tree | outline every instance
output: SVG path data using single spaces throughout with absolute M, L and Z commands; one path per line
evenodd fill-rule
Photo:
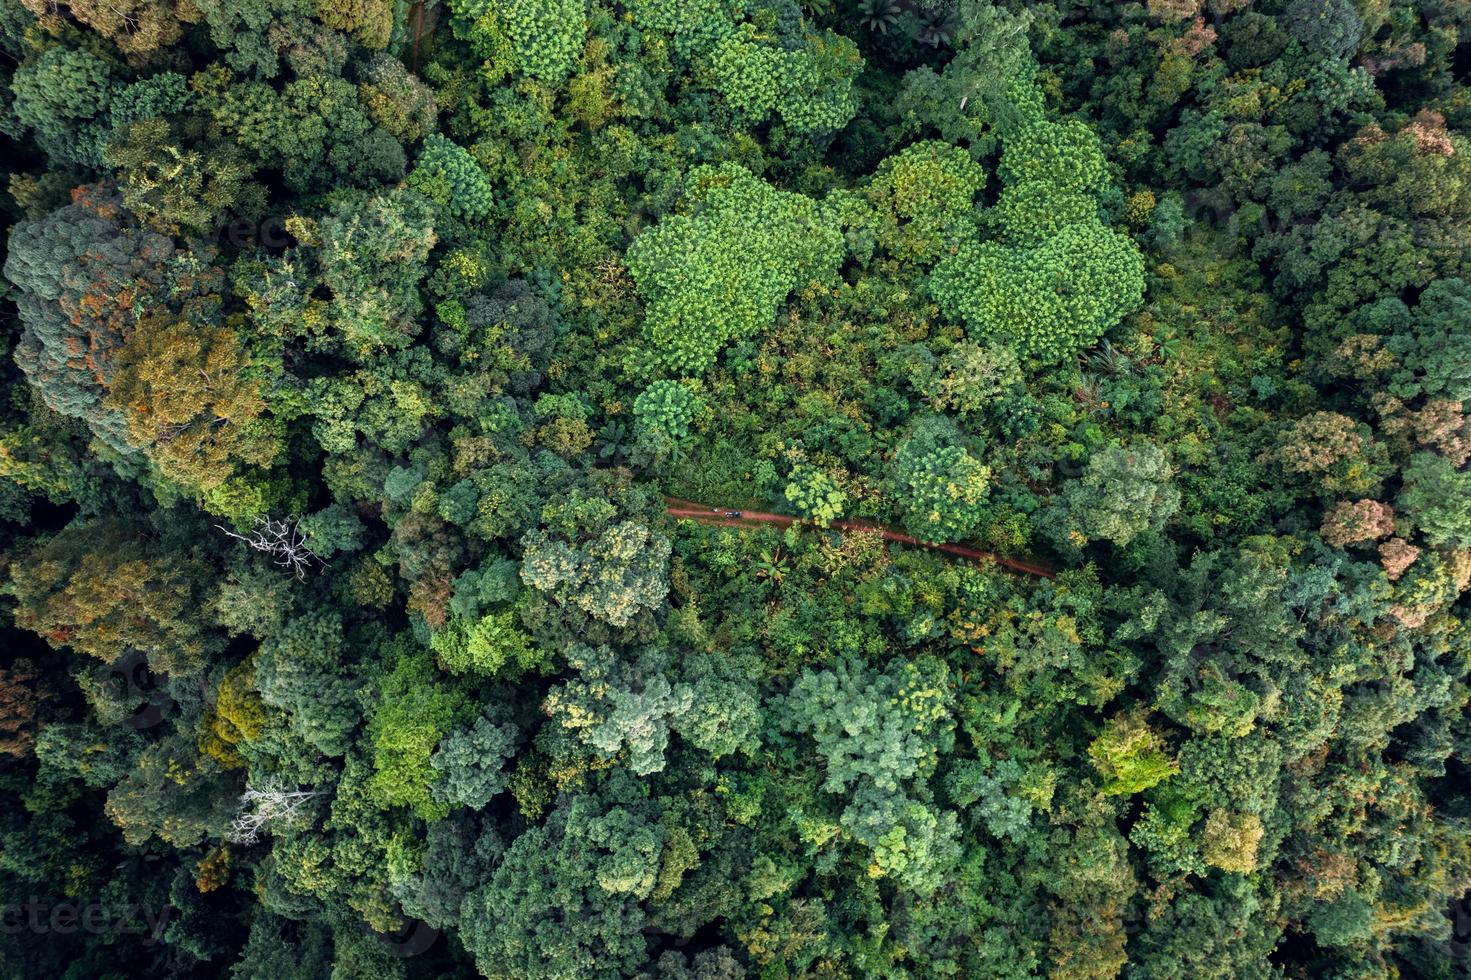
M 744 0 L 631 0 L 627 8 L 641 33 L 670 35 L 674 49 L 682 57 L 704 54 L 722 38 L 734 30 L 738 18 L 743 12 Z
M 250 749 L 265 731 L 267 721 L 265 708 L 255 687 L 255 666 L 253 657 L 249 657 L 225 673 L 214 693 L 214 702 L 208 711 L 200 732 L 199 743 L 201 751 L 226 769 L 244 768 L 248 762 L 241 753 L 241 749 Z
M 821 527 L 842 516 L 846 495 L 824 471 L 807 464 L 797 464 L 793 469 L 784 492 L 786 499 L 799 514 Z
M 202 107 L 260 167 L 279 168 L 288 187 L 297 194 L 325 190 L 339 185 L 366 188 L 401 179 L 406 162 L 402 144 L 373 122 L 355 86 L 324 66 L 302 66 L 301 76 L 277 89 L 260 82 L 235 84 L 208 93 Z
M 251 172 L 235 150 L 227 147 L 207 154 L 181 146 L 186 140 L 179 128 L 145 104 L 155 93 L 136 93 L 139 83 L 124 90 L 113 105 L 113 138 L 106 143 L 105 160 L 119 171 L 118 183 L 124 206 L 146 226 L 166 235 L 189 234 L 203 236 L 215 230 L 221 216 L 236 210 L 259 208 L 263 188 L 249 181 Z M 117 120 L 141 113 L 143 118 L 123 125 Z M 137 100 L 120 106 L 129 95 Z
M 277 915 L 262 907 L 256 909 L 250 917 L 249 931 L 238 961 L 232 966 L 229 974 L 230 980 L 314 980 L 328 974 L 331 968 L 332 945 L 330 930 L 318 922 L 297 922 Z
M 252 529 L 243 534 L 221 528 L 227 536 L 243 543 L 248 547 L 271 558 L 274 564 L 288 571 L 297 579 L 303 579 L 311 569 L 321 563 L 322 559 L 311 546 L 298 521 L 294 519 L 273 519 L 263 516 L 257 518 Z
M 1400 364 L 1393 373 L 1390 390 L 1398 397 L 1408 399 L 1420 395 L 1431 397 L 1441 396 L 1458 401 L 1471 400 L 1471 346 L 1456 326 L 1471 314 L 1471 286 L 1461 279 L 1440 279 L 1431 283 L 1422 293 L 1412 314 L 1398 299 L 1387 298 L 1365 313 L 1364 319 L 1376 324 L 1388 322 L 1394 325 L 1394 332 L 1384 345 L 1399 358 Z
M 430 825 L 421 863 L 413 872 L 395 880 L 390 887 L 402 906 L 405 914 L 417 918 L 433 930 L 446 929 L 458 926 L 466 895 L 490 879 L 492 869 L 506 851 L 505 842 L 492 830 L 480 831 L 478 823 L 462 812 Z
M 1190 975 L 1219 978 L 1255 975 L 1269 958 L 1278 941 L 1278 934 L 1261 923 L 1261 900 L 1248 878 L 1227 875 L 1181 895 L 1171 904 L 1162 921 L 1155 921 L 1137 939 L 1138 947 L 1134 954 L 1140 976 L 1152 979 Z
M 1207 864 L 1230 872 L 1249 874 L 1256 870 L 1258 851 L 1264 832 L 1260 818 L 1254 814 L 1234 812 L 1222 809 L 1214 809 L 1209 814 L 1203 829 L 1202 855 Z
M 1287 7 L 1281 19 L 1283 26 L 1289 34 L 1311 49 L 1332 58 L 1344 58 L 1352 54 L 1363 37 L 1366 26 L 1349 0 L 1294 0 Z
M 556 86 L 565 81 L 580 53 L 587 28 L 585 0 L 552 0 L 548 2 L 533 0 L 458 0 L 450 5 L 455 14 L 453 25 L 457 34 L 470 42 L 477 54 L 486 59 L 491 81 L 498 81 L 513 72 L 521 72 L 549 85 Z
M 944 666 L 935 661 L 912 662 L 895 660 L 880 675 L 852 665 L 836 664 L 831 670 L 803 672 L 780 707 L 784 725 L 797 733 L 810 733 L 817 752 L 826 761 L 823 788 L 831 793 L 844 793 L 861 780 L 870 780 L 878 789 L 897 790 L 900 783 L 932 773 L 952 731 L 949 690 L 944 687 Z
M 0 754 L 22 759 L 30 755 L 35 742 L 39 710 L 49 694 L 32 661 L 25 658 L 18 658 L 8 669 L 0 667 Z
M 810 280 L 832 277 L 843 254 L 842 236 L 812 201 L 797 194 L 778 191 L 735 164 L 696 168 L 686 181 L 690 213 L 668 215 L 633 241 L 625 258 L 630 273 L 648 306 L 643 331 L 660 363 L 692 375 L 708 368 L 728 341 L 753 335 L 771 324 L 787 295 Z
M 1399 507 L 1432 545 L 1459 548 L 1471 547 L 1471 500 L 1466 495 L 1471 489 L 1471 474 L 1460 471 L 1441 455 L 1418 452 L 1410 461 L 1404 473 L 1404 485 L 1398 500 Z
M 222 836 L 231 808 L 230 780 L 212 761 L 198 753 L 187 736 L 172 735 L 145 748 L 132 769 L 108 794 L 105 811 L 121 830 L 125 841 L 139 847 L 155 836 L 177 848 L 190 848 L 209 836 Z
M 1099 140 L 1078 119 L 1056 122 L 1044 119 L 1025 83 L 1014 87 L 1003 132 L 1004 148 L 998 171 L 1005 185 L 997 205 L 986 218 L 998 233 L 994 241 L 967 241 L 936 265 L 929 288 L 947 315 L 963 320 L 977 339 L 993 338 L 1014 348 L 1021 357 L 1049 365 L 1064 362 L 1137 307 L 1143 295 L 1143 260 L 1137 247 L 1124 235 L 1102 225 L 1096 201 L 1109 187 Z
M 1394 533 L 1394 512 L 1388 504 L 1366 499 L 1352 502 L 1342 501 L 1336 504 L 1325 514 L 1320 533 L 1329 544 L 1340 548 L 1350 544 L 1370 542 Z
M 950 410 L 964 418 L 985 414 L 991 417 L 1004 418 L 1027 396 L 1021 369 L 1014 352 L 1004 346 L 963 341 L 953 347 L 940 358 L 935 371 L 923 385 L 923 391 L 936 411 Z
M 197 672 L 207 654 L 217 648 L 219 642 L 199 615 L 209 571 L 196 557 L 169 549 L 142 527 L 117 517 L 74 522 L 12 564 L 10 590 L 16 601 L 15 624 L 45 636 L 52 645 L 69 647 L 111 664 L 130 651 L 141 652 L 157 672 Z
M 1143 294 L 1143 262 L 1136 246 L 1125 236 L 1102 226 L 1096 220 L 1067 223 L 1043 244 L 1033 248 L 1011 247 L 993 242 L 969 243 L 937 265 L 930 287 L 946 313 L 964 321 L 978 339 L 992 339 L 1010 346 L 1022 357 L 1044 364 L 1058 364 L 1096 341 L 1110 327 L 1137 306 Z
M 651 437 L 673 441 L 685 438 L 689 433 L 689 425 L 704 408 L 704 403 L 688 386 L 675 381 L 657 380 L 638 395 L 634 402 L 633 409 L 636 426 Z
M 288 789 L 274 781 L 269 781 L 260 787 L 248 788 L 240 797 L 240 809 L 231 825 L 228 838 L 232 843 L 250 845 L 257 843 L 262 830 L 273 824 L 294 821 L 319 793 L 315 791 Z
M 108 109 L 117 89 L 117 66 L 86 50 L 58 44 L 49 46 L 20 65 L 9 84 L 14 96 L 13 113 L 20 123 L 31 130 L 38 145 L 48 157 L 62 167 L 95 167 L 101 164 Z
M 1376 443 L 1368 426 L 1340 413 L 1321 411 L 1302 416 L 1284 431 L 1278 448 L 1259 457 L 1262 462 L 1276 462 L 1285 473 L 1309 479 L 1327 495 L 1372 493 L 1380 483 L 1385 466 L 1385 449 Z
M 657 648 L 647 648 L 632 656 L 620 656 L 605 646 L 576 648 L 569 652 L 568 663 L 580 673 L 567 683 L 550 688 L 543 710 L 564 729 L 605 757 L 612 757 L 627 749 L 627 765 L 635 774 L 646 775 L 663 770 L 671 725 L 693 707 L 693 693 L 686 684 L 671 684 L 666 675 L 669 655 Z
M 1179 766 L 1164 750 L 1163 739 L 1149 725 L 1143 714 L 1116 714 L 1106 725 L 1102 733 L 1089 745 L 1088 754 L 1093 765 L 1106 779 L 1102 792 L 1106 795 L 1132 795 L 1140 793 L 1179 772 Z
M 327 612 L 314 612 L 292 619 L 279 634 L 262 643 L 256 662 L 256 684 L 263 703 L 283 713 L 291 730 L 305 742 L 326 756 L 341 756 L 347 751 L 350 736 L 362 719 L 357 694 L 359 683 L 353 678 L 351 661 L 345 656 L 346 644 L 341 617 Z
M 905 528 L 925 541 L 946 542 L 964 538 L 974 530 L 985 517 L 992 472 L 959 444 L 955 428 L 939 416 L 916 424 L 913 432 L 895 453 L 893 465 L 894 496 L 902 509 Z
M 386 53 L 379 53 L 370 58 L 363 72 L 363 80 L 359 85 L 359 97 L 373 121 L 396 139 L 405 144 L 415 143 L 435 132 L 437 121 L 438 109 L 433 90 L 416 76 L 410 73 L 401 60 Z
M 512 677 L 547 667 L 550 659 L 547 651 L 536 646 L 531 637 L 520 628 L 517 612 L 512 608 L 497 612 L 491 612 L 472 620 L 453 618 L 440 630 L 436 630 L 431 637 L 431 647 L 438 656 L 440 664 L 452 673 Z
M 198 492 L 215 489 L 246 466 L 269 468 L 282 451 L 281 425 L 268 415 L 259 377 L 252 377 L 249 361 L 235 332 L 225 327 L 201 327 L 185 319 L 145 317 L 114 355 L 112 384 L 103 404 L 124 417 L 130 444 L 147 452 L 165 475 Z
M 198 22 L 201 14 L 194 5 L 176 0 L 136 0 L 123 4 L 106 4 L 91 0 L 74 0 L 61 7 L 79 22 L 115 44 L 131 61 L 142 62 L 159 50 L 168 48 L 178 41 L 187 25 Z M 58 6 L 35 0 L 24 0 L 23 5 L 38 17 L 57 14 Z
M 709 67 L 713 85 L 744 123 L 759 124 L 775 112 L 794 132 L 809 133 L 841 129 L 858 110 L 854 82 L 864 63 L 854 42 L 830 31 L 805 31 L 790 40 L 764 35 L 754 24 L 747 23 L 725 34 L 712 50 Z
M 172 240 L 138 227 L 109 188 L 85 185 L 74 190 L 71 203 L 36 220 L 19 223 L 12 236 L 3 273 L 18 289 L 17 305 L 25 328 L 15 353 L 16 361 L 50 407 L 61 414 L 81 418 L 98 434 L 118 449 L 126 450 L 126 424 L 120 413 L 104 404 L 116 352 L 135 329 L 143 310 L 162 310 L 176 285 L 171 269 L 179 258 Z M 208 275 L 197 281 L 213 283 Z
M 467 713 L 470 706 L 463 692 L 441 681 L 427 652 L 404 643 L 379 680 L 367 717 L 367 736 L 371 745 L 374 774 L 368 785 L 370 793 L 385 806 L 407 806 L 427 821 L 442 819 L 449 806 L 435 799 L 430 790 L 437 774 L 429 762 L 438 745 Z
M 511 775 L 503 770 L 504 763 L 515 755 L 520 732 L 515 725 L 507 723 L 495 724 L 487 717 L 481 716 L 470 727 L 455 729 L 441 741 L 430 762 L 441 777 L 432 784 L 431 791 L 436 802 L 458 807 L 463 806 L 478 810 L 484 808 L 491 799 L 509 787 Z
M 1254 728 L 1265 703 L 1277 699 L 1288 676 L 1307 667 L 1307 656 L 1298 643 L 1304 629 L 1289 605 L 1287 555 L 1269 539 L 1254 539 L 1240 549 L 1198 553 L 1187 567 L 1164 570 L 1157 586 L 1131 599 L 1130 621 L 1113 635 L 1120 642 L 1146 641 L 1145 657 L 1156 658 L 1163 666 L 1154 690 L 1156 705 L 1174 721 L 1197 732 L 1242 737 Z M 1330 586 L 1323 593 L 1324 602 L 1333 594 Z
M 910 793 L 923 789 L 941 757 L 953 743 L 952 696 L 945 666 L 932 658 L 912 662 L 895 659 L 880 673 L 842 662 L 823 672 L 804 671 L 778 706 L 783 729 L 811 735 L 817 754 L 824 762 L 822 790 L 852 799 L 839 818 L 840 828 L 873 852 L 874 876 L 891 875 L 919 894 L 928 894 L 941 884 L 945 867 L 956 858 L 957 824 L 953 813 L 938 814 Z
M 395 6 L 387 0 L 353 0 L 349 2 L 316 8 L 317 16 L 329 27 L 350 34 L 362 45 L 371 49 L 381 49 L 388 45 L 395 29 Z
M 985 186 L 985 171 L 965 150 L 932 139 L 912 144 L 880 164 L 864 194 L 875 210 L 879 224 L 876 233 L 879 244 L 898 260 L 934 261 L 975 230 L 974 196 Z
M 423 150 L 408 178 L 410 186 L 437 203 L 451 216 L 470 222 L 482 220 L 488 216 L 493 203 L 490 185 L 479 165 L 466 150 L 437 133 L 430 133 L 424 140 Z
M 717 760 L 737 752 L 752 756 L 759 748 L 762 719 L 762 700 L 756 683 L 759 673 L 751 658 L 721 654 L 688 653 L 682 656 L 681 684 L 675 687 L 687 689 L 691 698 L 689 710 L 671 719 L 672 729 L 687 743 L 709 754 Z
M 315 555 L 324 560 L 338 553 L 348 553 L 356 551 L 362 547 L 366 530 L 365 526 L 356 513 L 340 503 L 335 503 L 301 519 L 297 525 L 305 546 Z
M 668 539 L 633 520 L 609 526 L 588 541 L 576 543 L 552 537 L 538 527 L 527 532 L 520 541 L 524 554 L 521 575 L 526 584 L 613 626 L 626 626 L 639 612 L 657 607 L 668 591 L 667 564 L 671 548 Z
M 606 977 L 627 976 L 638 970 L 646 957 L 646 942 L 641 931 L 646 917 L 639 900 L 650 893 L 663 844 L 656 827 L 638 807 L 612 806 L 596 795 L 581 794 L 560 805 L 542 826 L 530 828 L 514 840 L 489 880 L 466 896 L 461 914 L 463 939 L 483 974 L 541 978 L 568 976 Z
M 1333 900 L 1314 911 L 1307 924 L 1317 940 L 1331 947 L 1354 947 L 1370 937 L 1373 926 L 1373 907 L 1356 889 L 1346 889 Z
M 539 386 L 554 346 L 558 317 L 545 299 L 537 295 L 524 280 L 509 280 L 493 289 L 468 295 L 463 302 L 463 328 L 437 336 L 436 344 L 446 355 L 458 357 L 462 363 L 472 364 L 477 373 L 490 375 L 498 389 L 521 395 L 528 395 Z
M 906 134 L 933 128 L 945 142 L 967 144 L 974 154 L 988 153 L 994 148 L 995 128 L 1012 124 L 1018 111 L 1016 96 L 1036 74 L 1038 67 L 1028 47 L 1027 34 L 1031 19 L 1030 11 L 1011 12 L 987 2 L 965 2 L 955 6 L 954 55 L 938 74 L 926 64 L 905 73 L 896 102 L 897 126 Z
M 1093 539 L 1104 539 L 1122 547 L 1141 534 L 1158 532 L 1180 507 L 1180 494 L 1172 485 L 1173 470 L 1162 450 L 1152 443 L 1142 442 L 1130 447 L 1111 446 L 1091 457 L 1081 478 L 1066 485 L 1057 507 L 1054 527 L 1060 541 L 1080 546 Z
M 340 331 L 348 353 L 363 359 L 377 350 L 408 346 L 420 329 L 415 319 L 422 308 L 418 287 L 427 270 L 427 259 L 436 242 L 430 203 L 412 190 L 397 189 L 381 194 L 337 198 L 333 209 L 315 225 L 320 244 L 317 253 L 323 282 L 333 295 L 333 326 Z

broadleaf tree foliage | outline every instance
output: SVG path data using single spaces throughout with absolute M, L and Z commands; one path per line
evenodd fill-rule
M 0 976 L 16 977 L 446 978 L 1448 978 L 1466 973 L 1471 880 L 1471 633 L 1465 623 L 1471 567 L 1471 8 L 1451 0 L 426 0 L 1 0 L 0 634 Z

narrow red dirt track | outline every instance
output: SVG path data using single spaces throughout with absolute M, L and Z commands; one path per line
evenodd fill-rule
M 1040 564 L 1011 558 L 959 544 L 940 544 L 925 542 L 901 531 L 869 522 L 840 520 L 831 522 L 829 528 L 842 531 L 861 531 L 876 532 L 885 540 L 927 549 L 974 561 L 989 561 L 1014 572 L 1051 579 L 1057 577 L 1054 571 Z M 747 527 L 763 523 L 786 527 L 801 521 L 793 516 L 732 508 L 719 508 L 665 496 L 666 510 L 671 517 L 709 525 Z M 726 517 L 726 513 L 739 513 L 741 517 Z

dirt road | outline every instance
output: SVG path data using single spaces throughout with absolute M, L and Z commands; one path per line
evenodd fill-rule
M 931 550 L 974 561 L 990 561 L 1013 572 L 1052 579 L 1056 573 L 1045 566 L 1029 561 L 1015 559 L 959 544 L 939 544 L 922 541 L 909 534 L 884 526 L 862 521 L 837 520 L 828 526 L 836 530 L 877 532 L 885 540 Z M 763 523 L 786 527 L 799 522 L 796 517 L 767 512 L 710 506 L 672 497 L 665 497 L 667 514 L 677 519 L 722 526 L 750 526 Z

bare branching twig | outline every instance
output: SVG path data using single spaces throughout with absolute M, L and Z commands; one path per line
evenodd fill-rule
M 277 520 L 266 517 L 261 517 L 256 520 L 254 528 L 245 534 L 236 533 L 220 525 L 215 525 L 228 536 L 244 543 L 255 550 L 272 556 L 277 564 L 291 571 L 297 579 L 304 579 L 308 570 L 315 564 L 323 563 L 321 558 L 313 552 L 306 543 L 305 535 L 299 530 L 299 520 L 294 518 Z
M 306 802 L 318 795 L 318 791 L 288 790 L 271 779 L 259 788 L 247 788 L 240 798 L 240 810 L 233 821 L 228 836 L 232 843 L 250 845 L 258 842 L 260 833 L 269 824 L 276 821 L 288 821 L 297 816 Z

